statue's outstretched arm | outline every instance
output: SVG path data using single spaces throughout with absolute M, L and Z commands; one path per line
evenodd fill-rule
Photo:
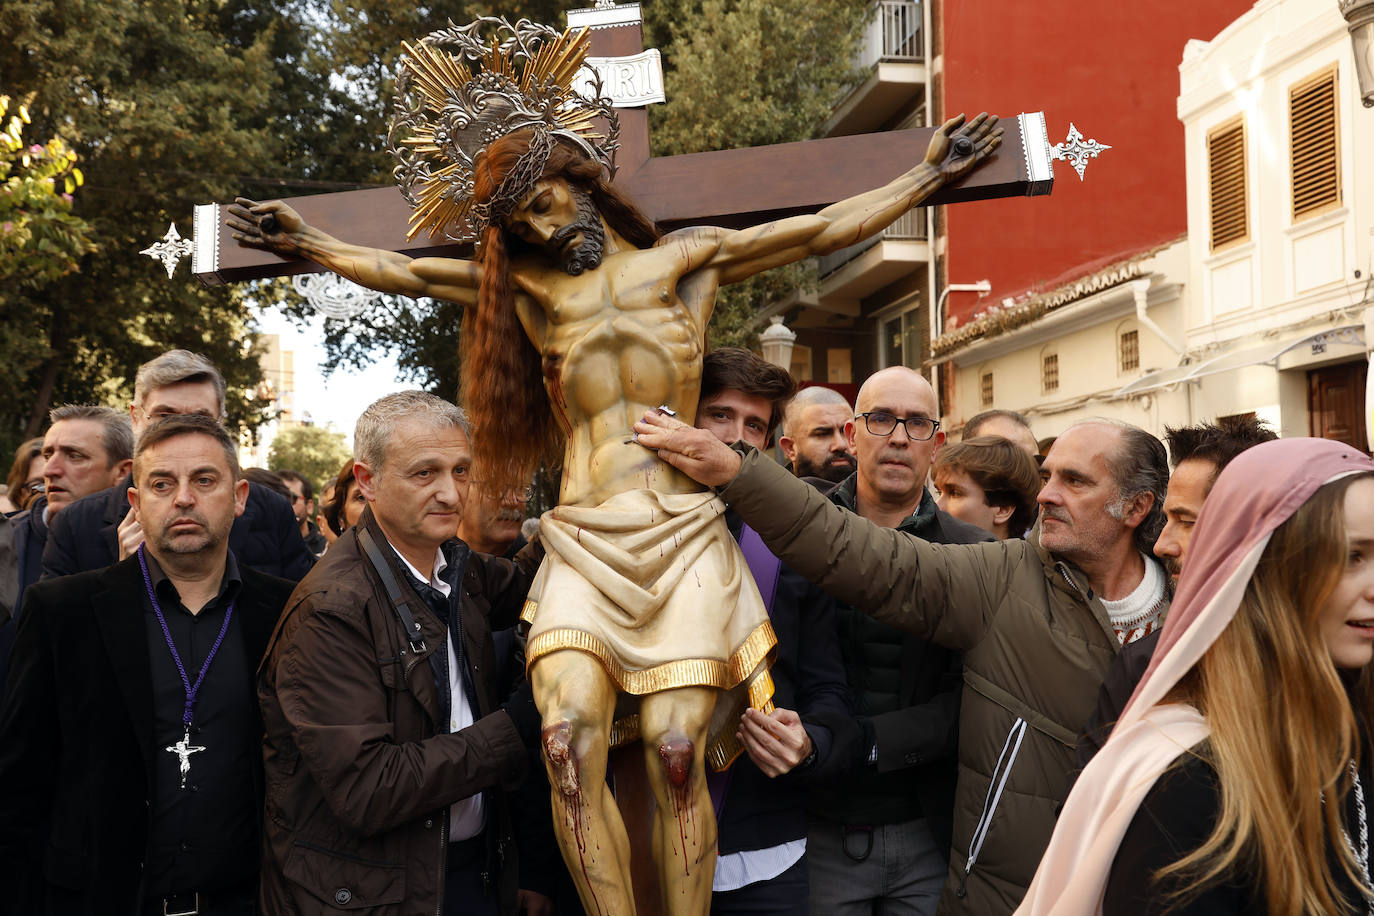
M 482 269 L 474 262 L 459 259 L 430 257 L 413 259 L 399 253 L 345 243 L 305 223 L 296 211 L 282 201 L 257 202 L 239 197 L 228 209 L 227 225 L 232 229 L 232 237 L 243 245 L 272 251 L 285 257 L 306 258 L 359 284 L 382 292 L 407 296 L 440 298 L 466 305 L 475 304 Z
M 711 263 L 719 269 L 720 283 L 737 282 L 764 270 L 811 256 L 829 254 L 875 235 L 942 186 L 957 180 L 986 160 L 1000 144 L 1003 130 L 996 126 L 998 118 L 983 113 L 966 124 L 963 114 L 951 119 L 934 132 L 925 157 L 918 165 L 881 188 L 832 204 L 815 214 L 783 219 L 731 233 L 722 242 Z

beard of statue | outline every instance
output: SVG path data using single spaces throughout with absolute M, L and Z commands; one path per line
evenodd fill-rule
M 599 266 L 603 258 L 605 243 L 605 230 L 600 214 L 588 193 L 573 186 L 570 192 L 576 204 L 577 216 L 574 221 L 556 232 L 550 240 L 551 247 L 560 252 L 561 267 L 568 275 L 577 276 L 588 270 Z M 579 233 L 583 235 L 583 242 L 564 251 L 562 246 L 570 238 Z
M 542 462 L 551 468 L 557 466 L 566 433 L 546 394 L 542 356 L 530 342 L 517 317 L 506 232 L 499 226 L 489 226 L 484 233 L 479 258 L 483 268 L 477 307 L 465 309 L 461 337 L 461 398 L 474 428 L 472 443 L 475 463 L 484 467 L 484 482 L 498 490 L 522 487 Z M 660 236 L 656 227 L 630 200 L 602 177 L 601 166 L 563 143 L 557 143 L 541 177 L 562 177 L 578 195 L 579 223 L 584 205 L 592 215 L 576 253 L 581 272 L 595 268 L 604 256 L 605 224 L 636 248 L 650 248 Z M 529 132 L 516 132 L 494 141 L 475 166 L 475 199 L 489 200 L 529 147 Z M 586 244 L 596 237 L 595 259 Z M 559 256 L 559 267 L 573 274 L 563 257 Z

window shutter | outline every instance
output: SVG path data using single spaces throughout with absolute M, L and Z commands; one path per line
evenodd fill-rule
M 1042 388 L 1045 393 L 1057 391 L 1059 386 L 1059 371 L 1057 354 L 1048 354 L 1043 357 L 1042 366 Z
M 981 406 L 985 407 L 991 407 L 994 401 L 993 375 L 990 371 L 981 375 L 981 387 L 980 394 Z
M 1297 84 L 1290 91 L 1289 105 L 1292 183 L 1292 214 L 1294 221 L 1341 203 L 1338 151 L 1336 73 L 1333 69 Z
M 1213 251 L 1232 243 L 1245 240 L 1248 236 L 1247 191 L 1244 123 L 1238 119 L 1212 131 L 1208 137 L 1209 183 L 1210 198 L 1211 247 Z

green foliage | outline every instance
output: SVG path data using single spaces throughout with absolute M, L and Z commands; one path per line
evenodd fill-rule
M 645 5 L 646 33 L 663 46 L 666 104 L 650 108 L 651 139 L 656 156 L 790 142 L 813 138 L 843 92 L 860 77 L 853 64 L 871 5 L 850 0 L 664 0 Z M 784 266 L 720 290 L 709 330 L 711 346 L 755 346 L 758 330 L 755 321 L 759 308 L 798 289 L 815 286 L 814 262 Z
M 318 492 L 323 482 L 333 477 L 352 453 L 345 441 L 344 434 L 316 426 L 301 426 L 282 428 L 273 439 L 268 455 L 268 469 L 273 471 L 288 470 L 298 471 L 311 481 L 312 487 Z
M 230 386 L 229 419 L 250 429 L 264 418 L 247 397 L 260 381 L 250 317 L 238 289 L 203 290 L 189 276 L 185 262 L 170 281 L 159 264 L 137 255 L 177 220 L 184 230 L 193 205 L 243 192 L 242 174 L 279 174 L 286 118 L 274 105 L 283 82 L 277 55 L 293 31 L 268 5 L 240 0 L 11 0 L 0 6 L 0 87 L 31 100 L 27 108 L 38 136 L 61 135 L 79 157 L 86 181 L 70 211 L 88 226 L 92 247 L 81 254 L 73 270 L 38 284 L 0 284 L 0 345 L 5 347 L 9 396 L 0 407 L 0 445 L 9 446 L 42 428 L 48 407 L 59 402 L 117 402 L 131 395 L 133 372 L 141 362 L 168 348 L 183 347 L 204 353 L 219 366 Z

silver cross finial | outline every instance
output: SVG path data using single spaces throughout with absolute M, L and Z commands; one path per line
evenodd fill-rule
M 1052 159 L 1066 161 L 1072 165 L 1081 181 L 1083 177 L 1088 158 L 1096 158 L 1100 152 L 1113 147 L 1101 144 L 1094 139 L 1085 140 L 1072 121 L 1066 142 L 1053 145 Z
M 169 278 L 171 278 L 181 258 L 191 255 L 193 251 L 193 241 L 181 237 L 174 223 L 171 223 L 167 232 L 160 241 L 141 251 L 139 253 L 161 262 L 166 271 Z

